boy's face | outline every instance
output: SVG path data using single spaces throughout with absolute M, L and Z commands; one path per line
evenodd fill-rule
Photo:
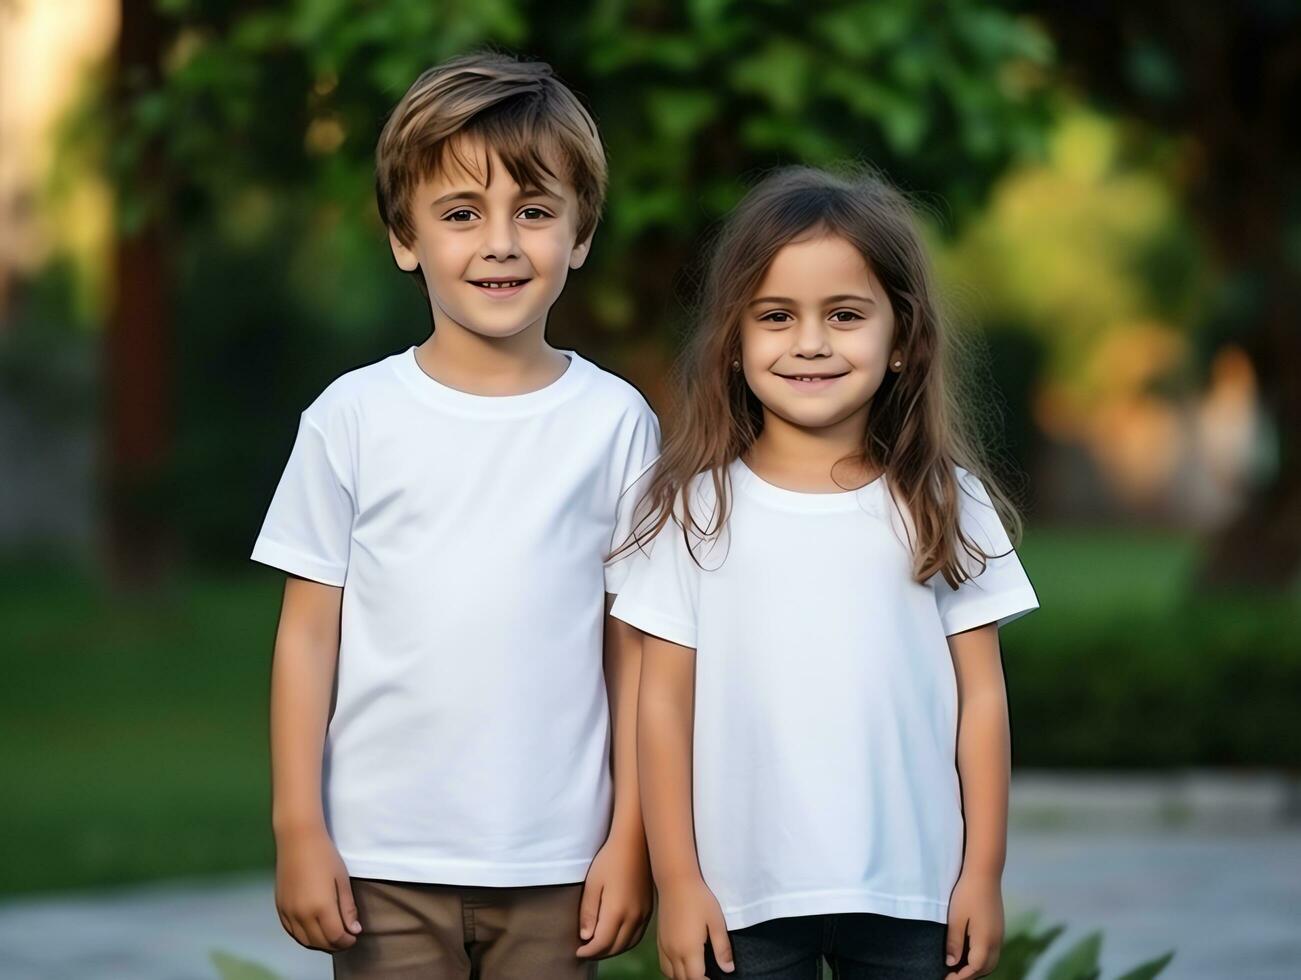
M 543 187 L 520 188 L 496 153 L 478 142 L 465 141 L 459 148 L 460 155 L 475 163 L 478 173 L 465 169 L 451 152 L 439 172 L 421 181 L 412 194 L 411 207 L 416 239 L 407 247 L 390 231 L 390 242 L 396 262 L 405 271 L 422 270 L 437 326 L 449 320 L 479 335 L 494 338 L 510 337 L 541 321 L 562 292 L 569 270 L 580 268 L 588 253 L 591 241 L 575 242 L 578 201 L 570 183 L 549 179 Z M 482 180 L 490 171 L 492 180 L 485 186 Z
M 856 248 L 842 237 L 822 234 L 789 243 L 777 253 L 741 320 L 742 366 L 747 384 L 768 411 L 801 428 L 812 429 L 835 425 L 858 414 L 866 417 L 867 407 L 899 352 L 893 348 L 894 314 L 884 288 Z

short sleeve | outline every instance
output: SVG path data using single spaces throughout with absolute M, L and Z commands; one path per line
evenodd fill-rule
M 983 572 L 978 561 L 962 550 L 960 556 L 969 572 L 976 577 L 966 579 L 955 591 L 938 572 L 931 580 L 945 636 L 996 622 L 1000 627 L 1039 607 L 1037 596 L 1004 528 L 982 481 L 966 470 L 959 470 L 959 510 L 961 527 L 969 539 L 988 556 Z
M 304 413 L 301 418 L 295 443 L 251 553 L 252 559 L 295 575 L 335 586 L 344 586 L 349 555 L 354 508 L 350 482 L 334 461 L 343 447 L 332 448 L 323 430 Z
M 632 553 L 626 580 L 611 609 L 611 615 L 647 633 L 683 646 L 695 648 L 697 641 L 697 611 L 701 569 L 690 553 L 680 525 L 670 519 L 653 539 Z
M 619 476 L 617 482 L 619 489 L 615 512 L 615 520 L 607 555 L 621 547 L 630 535 L 634 521 L 634 513 L 641 496 L 650 480 L 660 450 L 660 430 L 657 416 L 644 402 L 629 432 L 621 441 L 614 463 Z M 633 551 L 628 549 L 604 565 L 605 592 L 613 594 L 619 592 L 627 576 Z

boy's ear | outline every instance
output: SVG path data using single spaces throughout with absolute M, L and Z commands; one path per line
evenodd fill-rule
M 575 270 L 581 267 L 586 260 L 591 250 L 591 244 L 594 232 L 583 241 L 576 243 L 572 249 L 569 264 L 570 270 Z
M 391 249 L 396 263 L 400 269 L 406 272 L 414 272 L 419 266 L 419 261 L 415 253 L 401 242 L 390 227 L 388 233 Z

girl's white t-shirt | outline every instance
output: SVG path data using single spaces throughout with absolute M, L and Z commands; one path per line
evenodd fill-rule
M 703 877 L 720 902 L 729 930 L 778 917 L 859 911 L 946 923 L 949 897 L 961 869 L 964 829 L 956 758 L 957 682 L 946 636 L 991 622 L 1006 623 L 1038 607 L 1036 595 L 979 478 L 959 466 L 961 526 L 992 559 L 983 573 L 953 590 L 938 573 L 924 585 L 913 581 L 905 525 L 882 478 L 854 491 L 821 494 L 793 491 L 763 481 L 738 459 L 728 469 L 733 492 L 728 526 L 721 535 L 705 541 L 691 534 L 699 566 L 689 556 L 681 527 L 672 521 L 638 554 L 611 614 L 649 633 L 695 650 L 693 791 L 696 844 Z M 705 528 L 715 502 L 711 479 L 704 473 L 693 481 L 691 512 Z
M 606 592 L 617 593 L 630 561 L 603 562 L 627 528 L 633 499 L 625 491 L 658 455 L 658 420 L 636 388 L 569 349 L 566 372 L 541 390 L 501 397 L 473 395 L 438 383 L 419 367 L 414 347 L 338 377 L 302 414 L 297 439 L 250 557 L 288 572 L 343 588 L 337 690 L 325 746 L 322 798 L 329 831 L 351 876 L 461 885 L 516 886 L 581 881 L 608 832 L 612 799 L 607 698 L 602 663 Z

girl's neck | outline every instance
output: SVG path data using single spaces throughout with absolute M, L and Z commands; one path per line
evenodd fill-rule
M 744 462 L 760 476 L 776 485 L 792 490 L 812 492 L 832 492 L 859 488 L 880 476 L 880 469 L 860 461 L 866 429 L 868 405 L 848 418 L 828 426 L 813 428 L 801 427 L 765 410 L 763 429 L 743 457 Z

